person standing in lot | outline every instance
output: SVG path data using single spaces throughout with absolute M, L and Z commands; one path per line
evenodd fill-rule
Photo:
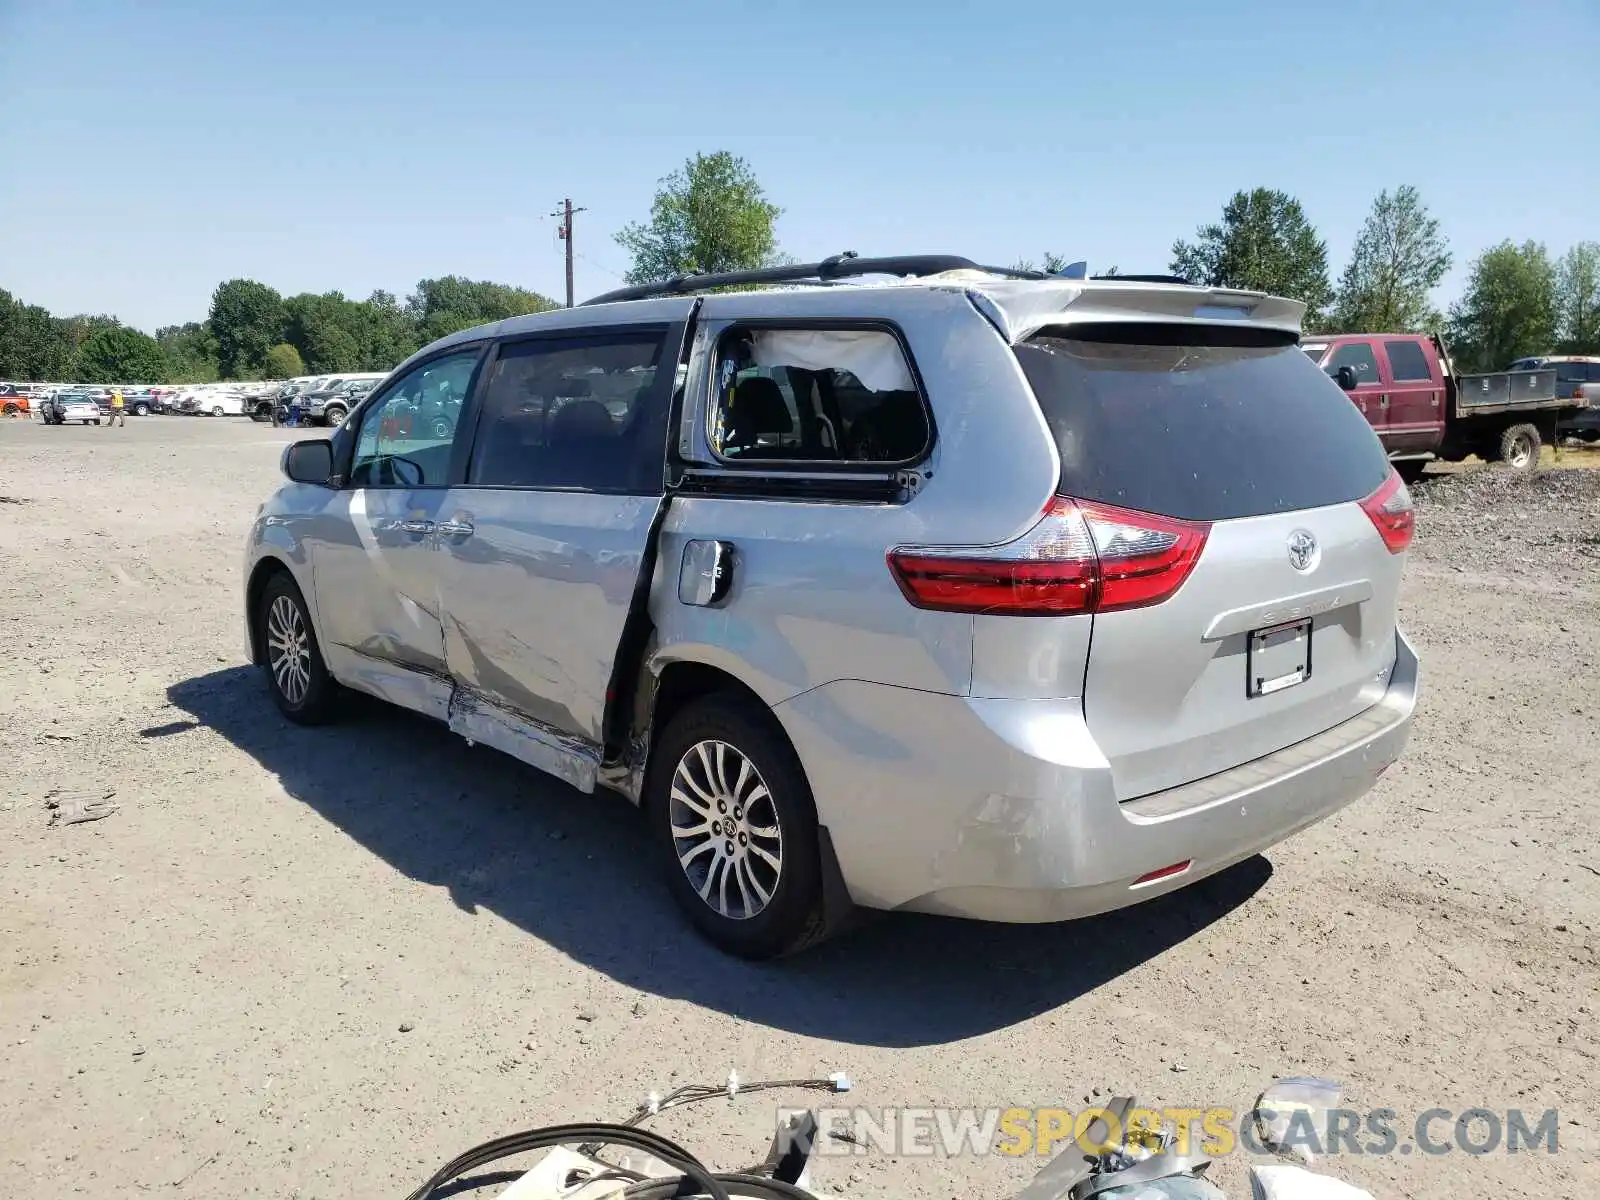
M 111 394 L 111 411 L 108 426 L 121 425 L 125 428 L 124 396 L 119 388 L 113 388 Z

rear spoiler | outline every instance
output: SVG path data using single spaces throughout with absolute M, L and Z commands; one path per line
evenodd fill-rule
M 1124 282 L 1116 278 L 1087 283 L 1063 280 L 1055 284 L 1001 282 L 967 289 L 970 300 L 1011 343 L 1021 342 L 1044 328 L 1077 324 L 1133 321 L 1181 325 L 1243 325 L 1299 337 L 1306 308 L 1304 302 L 1251 291 L 1149 282 Z

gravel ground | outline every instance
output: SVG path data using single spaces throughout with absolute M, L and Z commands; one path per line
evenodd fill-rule
M 1427 1108 L 1560 1109 L 1559 1154 L 1346 1157 L 1336 1169 L 1382 1197 L 1597 1195 L 1600 870 L 1596 661 L 1600 656 L 1600 472 L 1570 469 L 1521 482 L 1482 468 L 1419 484 L 1419 534 L 1403 598 L 1403 621 L 1424 656 L 1427 692 L 1410 750 L 1368 799 L 1219 879 L 1106 920 L 1036 929 L 892 915 L 795 962 L 758 968 L 720 958 L 688 933 L 650 869 L 632 809 L 613 797 L 587 798 L 401 712 L 358 702 L 343 725 L 309 732 L 284 725 L 244 661 L 239 610 L 241 539 L 290 432 L 209 418 L 143 418 L 121 429 L 0 423 L 0 615 L 9 652 L 0 663 L 0 947 L 0 1177 L 8 1194 L 399 1197 L 460 1148 L 532 1123 L 625 1116 L 648 1089 L 680 1082 L 849 1072 L 863 1105 L 1075 1105 L 1095 1087 L 1166 1105 L 1246 1105 L 1272 1074 L 1328 1073 L 1348 1084 L 1354 1106 L 1397 1109 L 1402 1128 Z M 818 1183 L 864 1196 L 1003 1197 L 1022 1185 L 1039 1160 L 868 1158 L 823 1163 Z M 765 1096 L 674 1113 L 659 1126 L 726 1168 L 759 1156 L 773 1115 Z M 52 808 L 104 800 L 118 811 L 94 823 L 51 825 Z M 1241 1178 L 1237 1155 L 1219 1166 L 1224 1182 Z

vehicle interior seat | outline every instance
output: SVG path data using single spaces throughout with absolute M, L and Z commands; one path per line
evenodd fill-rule
M 737 383 L 729 401 L 723 450 L 731 457 L 781 457 L 784 451 L 777 446 L 759 446 L 761 437 L 780 437 L 794 431 L 793 416 L 778 384 L 770 377 L 756 376 Z

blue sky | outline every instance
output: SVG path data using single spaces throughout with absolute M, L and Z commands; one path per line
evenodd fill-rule
M 579 299 L 614 285 L 627 263 L 612 233 L 646 214 L 656 182 L 692 152 L 728 149 L 745 157 L 778 205 L 781 249 L 804 260 L 832 253 L 956 252 L 999 263 L 1051 249 L 1126 271 L 1163 271 L 1173 239 L 1214 218 L 1232 190 L 1263 184 L 1296 193 L 1328 241 L 1335 278 L 1373 195 L 1412 182 L 1442 220 L 1458 261 L 1439 298 L 1452 299 L 1473 254 L 1502 238 L 1544 240 L 1554 253 L 1600 232 L 1600 0 L 1529 0 L 1519 6 L 1475 0 L 1120 2 L 790 0 L 463 4 L 321 0 L 0 0 L 0 287 L 59 312 L 110 312 L 143 329 L 203 317 L 218 281 L 243 275 L 294 291 L 406 292 L 418 278 L 452 273 L 521 284 L 560 297 L 563 260 L 549 213 L 566 194 L 588 209 L 577 218 Z

